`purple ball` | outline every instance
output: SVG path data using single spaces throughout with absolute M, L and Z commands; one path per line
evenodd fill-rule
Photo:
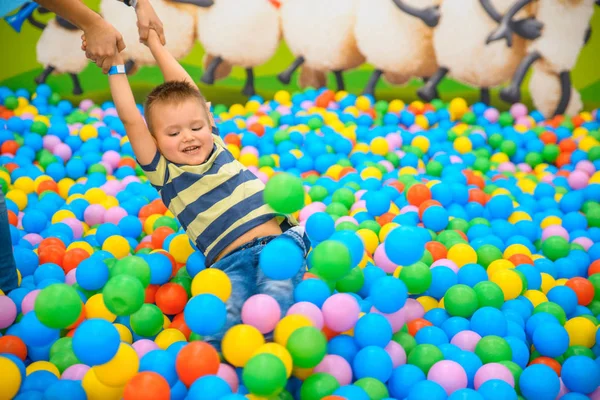
M 511 106 L 510 111 L 510 112 L 515 119 L 526 116 L 528 112 L 527 108 L 524 104 L 520 103 L 516 103 Z
M 481 337 L 478 333 L 468 330 L 464 330 L 466 331 L 461 331 L 456 334 L 451 340 L 451 344 L 455 345 L 463 350 L 474 352 L 474 350 Z
M 552 225 L 547 227 L 542 231 L 542 233 L 541 240 L 544 241 L 550 237 L 554 236 L 558 236 L 562 237 L 568 241 L 569 239 L 569 235 L 566 229 L 561 226 L 557 225 Z
M 14 321 L 17 315 L 17 309 L 16 305 L 10 297 L 6 296 L 0 296 L 0 330 L 9 327 Z
M 474 380 L 474 386 L 476 390 L 484 383 L 489 380 L 496 379 L 502 380 L 514 387 L 514 377 L 508 368 L 501 364 L 497 363 L 488 363 L 479 368 L 475 375 Z
M 138 355 L 139 359 L 141 359 L 144 355 L 153 350 L 159 349 L 159 347 L 154 341 L 147 339 L 140 339 L 133 343 L 132 346 Z
M 121 221 L 121 219 L 128 215 L 126 210 L 119 206 L 114 206 L 116 207 L 112 207 L 106 211 L 104 218 L 106 223 L 112 223 L 116 225 Z
M 455 361 L 447 360 L 442 360 L 434 364 L 429 371 L 427 375 L 427 379 L 438 383 L 446 392 L 448 396 L 449 396 L 457 390 L 466 388 L 468 384 L 468 378 L 466 373 L 462 366 Z
M 61 143 L 61 142 L 60 138 L 54 135 L 47 135 L 43 137 L 43 148 L 49 151 L 52 152 L 57 145 Z
M 90 226 L 98 224 L 104 223 L 104 221 L 106 210 L 102 205 L 98 204 L 90 204 L 84 212 L 84 221 Z
M 83 380 L 83 378 L 90 368 L 90 367 L 84 364 L 75 364 L 65 369 L 61 376 L 61 379 L 66 380 Z
M 63 143 L 58 143 L 54 148 L 53 154 L 59 157 L 65 161 L 69 160 L 72 156 L 72 152 L 71 148 L 67 145 Z
M 589 178 L 588 174 L 582 170 L 577 169 L 570 173 L 567 179 L 569 184 L 571 188 L 577 190 L 585 188 L 588 184 Z

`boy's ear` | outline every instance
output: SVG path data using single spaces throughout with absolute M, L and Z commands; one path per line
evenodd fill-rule
M 216 124 L 214 120 L 213 115 L 210 109 L 211 109 L 211 102 L 207 102 L 206 104 L 208 109 L 209 123 L 210 121 L 211 126 L 215 126 L 216 128 Z

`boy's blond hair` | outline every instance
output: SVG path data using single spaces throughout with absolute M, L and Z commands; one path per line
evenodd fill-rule
M 185 81 L 167 81 L 154 88 L 148 96 L 144 105 L 144 112 L 149 131 L 154 134 L 152 123 L 152 114 L 154 106 L 159 103 L 178 104 L 189 99 L 195 99 L 199 101 L 201 106 L 204 110 L 206 115 L 207 121 L 210 122 L 209 109 L 205 98 L 197 88 Z

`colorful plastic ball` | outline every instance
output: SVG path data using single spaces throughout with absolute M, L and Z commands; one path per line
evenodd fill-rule
M 300 398 L 312 400 L 313 399 L 322 399 L 334 393 L 340 386 L 336 379 L 332 375 L 325 373 L 317 373 L 309 376 L 302 384 L 300 391 Z
M 213 335 L 220 331 L 225 325 L 227 318 L 227 312 L 225 304 L 221 299 L 211 294 L 202 294 L 191 298 L 185 307 L 184 312 L 184 316 L 186 324 L 193 332 L 204 336 Z
M 575 317 L 568 320 L 564 325 L 565 328 L 569 335 L 569 346 L 580 345 L 589 348 L 593 347 L 596 341 L 595 337 L 595 333 L 597 329 L 595 323 L 584 317 Z
M 161 311 L 156 305 L 144 303 L 135 313 L 133 313 L 130 318 L 130 323 L 132 331 L 138 335 L 146 337 L 151 337 L 159 333 L 163 326 L 164 322 L 164 316 Z
M 521 392 L 525 399 L 553 400 L 558 396 L 560 389 L 560 382 L 558 376 L 549 366 L 537 364 L 538 365 L 531 365 L 523 370 L 519 379 L 519 387 Z
M 114 387 L 123 386 L 132 378 L 137 374 L 139 367 L 139 359 L 134 349 L 129 345 L 124 343 L 120 343 L 119 347 L 114 357 L 104 364 L 97 365 L 93 367 L 95 373 L 99 381 L 108 386 Z
M 512 358 L 512 351 L 510 346 L 506 341 L 506 340 L 500 337 L 491 335 L 482 338 L 477 344 L 475 348 L 475 354 L 485 363 L 505 361 L 510 361 Z
M 391 276 L 386 276 L 378 279 L 374 282 L 370 292 L 371 301 L 377 310 L 387 314 L 393 313 L 401 309 L 405 304 L 408 297 L 408 289 L 403 281 Z
M 567 358 L 562 366 L 561 373 L 561 378 L 565 385 L 570 391 L 585 394 L 590 394 L 600 386 L 600 366 L 593 360 L 585 356 L 575 356 Z
M 317 242 L 321 242 L 328 239 L 334 232 L 335 230 L 334 220 L 332 219 L 330 215 L 324 212 L 316 212 L 309 217 L 306 222 L 306 227 L 307 233 L 311 239 Z
M 240 324 L 232 327 L 226 332 L 221 344 L 222 348 L 222 352 L 227 362 L 237 367 L 243 367 L 253 355 L 257 349 L 261 347 L 265 342 L 263 335 L 253 326 L 244 324 Z
M 322 309 L 325 325 L 329 328 L 336 332 L 343 332 L 352 328 L 356 323 L 358 319 L 360 311 L 360 307 L 356 299 L 349 294 L 337 293 L 328 298 L 323 304 Z
M 144 287 L 139 279 L 129 275 L 117 275 L 109 279 L 102 291 L 103 301 L 108 311 L 118 315 L 131 315 L 140 309 L 144 303 L 145 295 Z M 86 309 L 89 302 L 86 305 Z
M 231 394 L 231 387 L 221 378 L 214 375 L 205 375 L 196 380 L 190 387 L 187 394 L 187 398 L 190 400 L 213 400 L 220 399 L 227 395 Z
M 299 178 L 287 173 L 278 173 L 271 178 L 267 183 L 264 190 L 263 195 L 266 203 L 270 206 L 277 212 L 286 214 L 293 213 L 300 210 L 304 205 L 304 190 L 302 182 Z
M 34 308 L 37 316 L 43 324 L 51 328 L 65 328 L 75 322 L 80 316 L 82 309 L 82 303 L 80 298 L 76 291 L 71 286 L 64 284 L 55 284 L 42 289 L 36 299 Z
M 541 355 L 553 358 L 558 357 L 564 353 L 569 348 L 569 335 L 567 331 L 564 327 L 557 324 L 548 323 L 546 324 L 540 324 L 535 330 L 533 336 L 533 343 L 536 349 Z
M 459 285 L 452 286 L 446 293 L 444 297 L 444 304 L 447 311 L 451 316 L 470 317 L 477 309 L 479 304 L 476 292 L 471 288 L 465 285 L 457 284 Z
M 482 395 L 485 400 L 517 400 L 517 394 L 512 386 L 502 380 L 493 379 L 485 382 L 479 387 L 478 392 Z
M 277 357 L 271 354 L 266 353 L 262 353 L 254 356 L 247 362 L 243 369 L 242 378 L 244 384 L 252 394 L 260 396 L 271 396 L 280 392 L 285 387 L 287 380 L 286 368 L 281 360 Z
M 430 369 L 427 375 L 427 379 L 440 385 L 446 392 L 448 396 L 460 389 L 467 388 L 468 380 L 466 373 L 460 364 L 450 360 L 442 360 L 433 365 Z
M 481 336 L 494 335 L 504 337 L 507 332 L 507 321 L 505 315 L 498 309 L 491 307 L 482 307 L 473 314 L 471 318 L 471 330 L 477 333 Z
M 59 330 L 47 327 L 46 325 L 40 322 L 34 312 L 29 312 L 23 316 L 19 324 L 19 336 L 27 346 L 36 347 L 40 347 L 45 346 L 58 339 L 59 334 Z
M 136 375 L 130 380 L 126 384 L 124 388 L 123 397 L 124 400 L 132 400 L 151 399 L 156 400 L 169 399 L 171 394 L 171 389 L 168 382 L 162 376 L 155 372 L 149 371 L 144 371 Z
M 225 302 L 230 298 L 232 288 L 230 280 L 226 273 L 218 269 L 212 268 L 208 268 L 198 273 L 192 281 L 191 291 L 193 296 L 196 296 L 202 294 L 213 294 Z
M 385 382 L 389 379 L 392 373 L 393 366 L 391 358 L 387 352 L 383 348 L 375 346 L 368 346 L 358 351 L 353 361 L 352 367 L 354 372 L 354 376 L 359 379 L 366 377 L 370 377 Z
M 384 347 L 389 343 L 392 338 L 392 327 L 386 318 L 378 314 L 370 313 L 365 315 L 358 320 L 354 329 L 354 337 L 359 347 L 374 346 Z
M 385 240 L 385 251 L 390 260 L 399 265 L 409 265 L 413 264 L 421 259 L 425 250 L 425 245 L 427 241 L 422 234 L 418 233 L 414 227 L 404 226 L 400 226 L 393 229 L 388 235 Z
M 415 365 L 418 367 L 426 374 L 428 373 L 432 366 L 443 359 L 443 354 L 439 348 L 434 345 L 430 344 L 419 344 L 408 354 L 407 363 Z
M 388 383 L 390 394 L 395 398 L 402 399 L 407 398 L 415 384 L 426 379 L 426 376 L 421 369 L 413 365 L 407 364 L 394 369 Z
M 259 262 L 259 266 L 266 277 L 275 280 L 283 280 L 290 279 L 297 275 L 304 262 L 304 255 L 300 247 L 291 239 L 281 236 L 267 243 L 260 253 Z M 281 255 L 285 255 L 284 259 Z
M 118 332 L 114 325 L 107 321 L 102 319 L 91 319 L 84 322 L 78 326 L 73 337 L 73 350 L 78 359 L 89 366 L 104 364 L 114 357 L 119 347 L 120 337 Z
M 10 326 L 14 321 L 17 315 L 17 307 L 14 301 L 10 297 L 6 296 L 0 296 L 0 329 L 4 329 Z
M 265 294 L 256 294 L 247 299 L 242 307 L 241 314 L 242 323 L 256 327 L 261 333 L 265 334 L 274 330 L 277 323 L 281 317 L 281 312 L 279 304 L 274 298 Z
M 349 250 L 343 243 L 333 240 L 327 240 L 318 244 L 312 251 L 309 260 L 312 270 L 316 271 L 318 275 L 328 281 L 338 281 L 348 274 L 352 265 L 351 255 Z
M 9 399 L 14 398 L 18 391 L 24 378 L 21 373 L 18 366 L 8 357 L 0 356 L 0 395 L 4 398 Z
M 216 375 L 218 371 L 220 362 L 219 356 L 215 348 L 209 344 L 201 341 L 194 341 L 184 346 L 177 355 L 176 362 L 176 369 L 178 377 L 187 387 L 191 386 L 194 381 L 203 376 L 210 375 Z

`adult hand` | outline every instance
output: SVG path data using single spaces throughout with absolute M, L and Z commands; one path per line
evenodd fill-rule
M 148 40 L 149 31 L 153 30 L 157 33 L 162 45 L 166 45 L 166 41 L 164 33 L 163 25 L 152 6 L 148 0 L 139 0 L 136 7 L 137 23 L 140 41 L 144 43 Z
M 103 73 L 107 73 L 110 67 L 112 58 L 126 47 L 121 34 L 109 23 L 99 17 L 95 22 L 91 24 L 84 29 L 84 33 L 86 45 L 85 48 L 86 57 L 95 62 L 98 66 L 102 68 Z

